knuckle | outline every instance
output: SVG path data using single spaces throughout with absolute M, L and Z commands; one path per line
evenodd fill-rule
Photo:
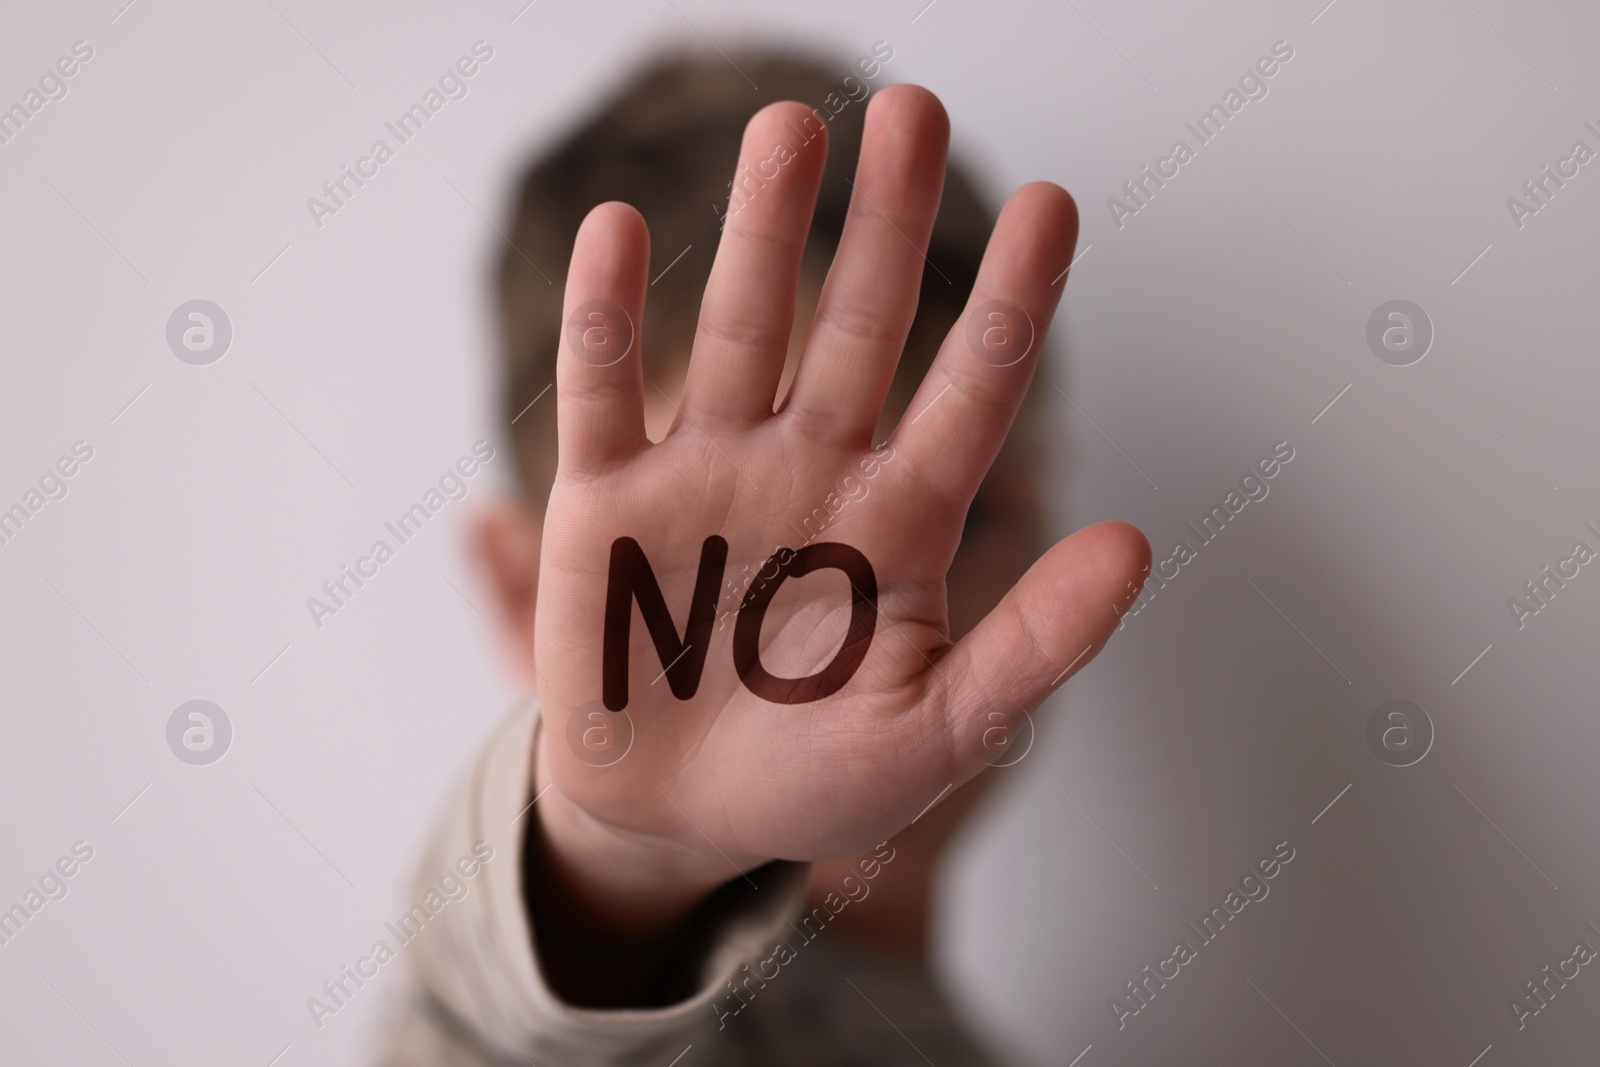
M 880 311 L 867 305 L 841 301 L 827 301 L 817 312 L 814 328 L 819 332 L 825 331 L 862 344 L 900 347 L 910 323 L 903 322 L 904 316 L 887 317 Z

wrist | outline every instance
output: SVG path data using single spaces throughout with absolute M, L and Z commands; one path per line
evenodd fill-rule
M 639 935 L 669 929 L 693 911 L 712 891 L 739 873 L 724 856 L 699 852 L 680 841 L 622 828 L 598 818 L 573 800 L 554 780 L 545 748 L 547 732 L 541 730 L 533 755 L 532 785 L 538 800 L 533 811 L 541 847 L 546 890 L 558 895 L 571 918 L 617 936 Z

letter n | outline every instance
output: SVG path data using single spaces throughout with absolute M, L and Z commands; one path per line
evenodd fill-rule
M 681 641 L 657 580 L 639 543 L 628 536 L 615 539 L 611 550 L 604 623 L 602 673 L 603 704 L 610 711 L 623 711 L 628 701 L 630 633 L 633 601 L 637 600 L 642 617 L 653 642 L 673 694 L 680 700 L 690 699 L 696 692 L 708 651 L 728 549 L 727 541 L 715 534 L 705 539 L 685 630 Z

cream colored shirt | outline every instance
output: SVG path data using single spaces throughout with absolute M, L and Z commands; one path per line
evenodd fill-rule
M 525 1064 L 541 1067 L 798 1065 L 855 1064 L 966 1067 L 987 1063 L 953 1019 L 950 1007 L 921 970 L 856 951 L 842 934 L 826 928 L 827 911 L 805 915 L 807 864 L 778 862 L 751 873 L 760 889 L 734 894 L 711 920 L 710 949 L 699 959 L 689 998 L 661 1008 L 597 1010 L 568 1005 L 552 992 L 542 975 L 521 879 L 530 803 L 529 758 L 540 717 L 531 702 L 507 716 L 488 741 L 430 839 L 417 875 L 415 899 L 439 905 L 416 907 L 402 950 L 410 988 L 379 1058 L 382 1067 L 478 1067 Z M 443 876 L 453 892 L 447 899 L 439 893 Z

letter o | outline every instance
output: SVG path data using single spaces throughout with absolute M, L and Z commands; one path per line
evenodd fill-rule
M 862 552 L 842 543 L 818 542 L 791 553 L 781 548 L 768 562 L 778 561 L 774 582 L 752 584 L 739 609 L 732 645 L 734 664 L 741 681 L 755 695 L 778 704 L 799 704 L 818 700 L 837 692 L 847 683 L 864 660 L 875 631 L 878 594 L 874 570 Z M 851 582 L 851 617 L 845 640 L 833 659 L 818 672 L 801 678 L 778 677 L 765 670 L 760 661 L 760 636 L 766 611 L 784 580 L 831 568 L 843 571 Z

